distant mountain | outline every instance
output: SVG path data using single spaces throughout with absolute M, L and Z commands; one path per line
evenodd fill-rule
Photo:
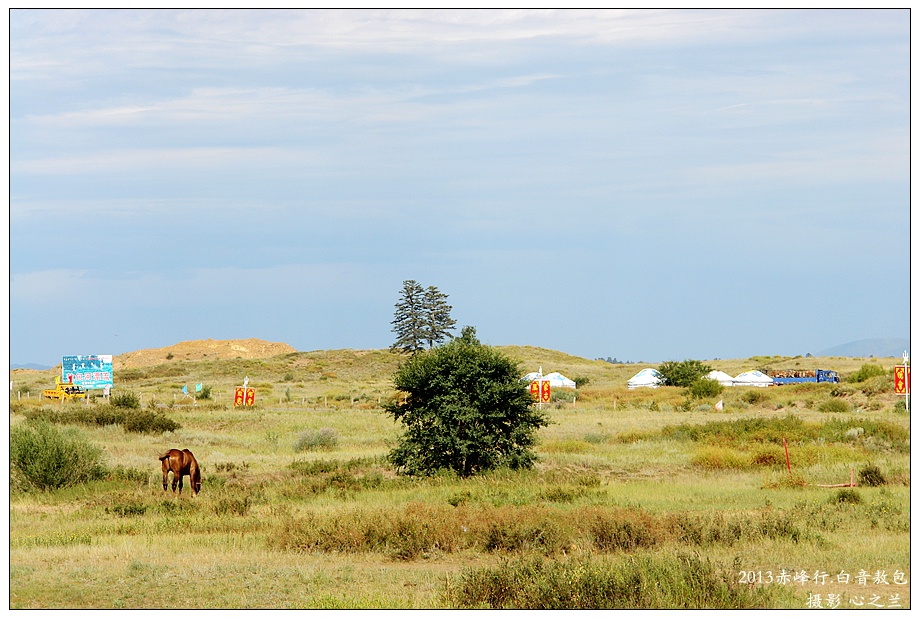
M 865 357 L 902 357 L 904 351 L 910 352 L 910 343 L 909 339 L 891 338 L 882 338 L 878 339 L 868 339 L 856 341 L 840 345 L 822 351 L 817 355 L 822 356 Z
M 51 366 L 42 365 L 33 363 L 17 364 L 10 364 L 10 369 L 18 369 L 41 370 L 46 370 L 54 368 Z

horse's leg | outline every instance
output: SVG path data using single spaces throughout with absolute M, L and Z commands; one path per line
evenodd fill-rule
M 183 476 L 181 473 L 177 475 L 179 480 L 178 483 L 178 493 L 181 495 L 182 490 L 183 486 Z
M 162 475 L 163 477 L 162 482 L 163 490 L 167 492 L 168 486 L 168 470 L 164 470 Z
M 177 492 L 176 491 L 179 480 L 180 477 L 174 472 L 173 473 L 173 477 L 171 486 L 172 488 L 173 493 Z

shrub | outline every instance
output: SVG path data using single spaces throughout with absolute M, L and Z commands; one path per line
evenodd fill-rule
M 819 405 L 818 410 L 821 412 L 832 414 L 841 414 L 851 412 L 851 406 L 845 401 L 838 399 L 832 399 L 827 401 L 826 401 Z
M 829 500 L 829 502 L 834 503 L 857 504 L 861 503 L 861 496 L 855 489 L 839 489 Z
M 765 401 L 769 398 L 765 390 L 758 388 L 753 388 L 746 391 L 741 398 L 741 399 L 752 406 Z
M 750 465 L 749 459 L 739 452 L 731 448 L 726 448 L 714 446 L 707 446 L 698 449 L 690 462 L 694 465 L 709 469 L 747 469 Z
M 293 448 L 295 452 L 301 452 L 320 449 L 325 450 L 330 450 L 336 447 L 338 443 L 338 434 L 335 429 L 329 428 L 322 428 L 315 431 L 309 431 L 301 433 Z
M 444 595 L 445 605 L 456 608 L 549 609 L 663 609 L 676 608 L 737 609 L 775 606 L 777 596 L 785 593 L 780 587 L 752 587 L 739 584 L 733 571 L 721 571 L 709 561 L 691 555 L 665 556 L 637 555 L 621 563 L 595 560 L 562 561 L 527 558 L 504 562 L 496 567 L 471 568 L 463 571 L 457 580 L 448 580 Z
M 135 409 L 139 409 L 141 405 L 139 396 L 135 393 L 130 391 L 120 393 L 116 393 L 111 396 L 111 405 L 117 408 Z
M 723 387 L 718 381 L 707 378 L 701 378 L 690 384 L 689 391 L 690 396 L 696 399 L 701 399 L 715 397 L 723 392 Z
M 874 364 L 863 364 L 859 370 L 846 378 L 845 381 L 851 383 L 856 383 L 863 382 L 873 377 L 887 375 L 886 370 L 881 366 Z
M 886 484 L 886 480 L 880 469 L 874 465 L 866 465 L 858 472 L 860 484 L 873 487 L 884 485 Z
M 12 427 L 10 431 L 10 454 L 11 472 L 16 471 L 31 485 L 41 490 L 49 490 L 56 489 L 103 478 L 106 472 L 103 462 L 103 453 L 101 449 L 84 440 L 73 430 L 56 428 L 46 422 L 38 421 Z
M 667 361 L 661 364 L 657 369 L 662 376 L 666 385 L 670 386 L 689 387 L 695 382 L 710 372 L 712 368 L 697 360 L 685 360 L 680 362 L 674 361 Z
M 142 433 L 160 433 L 174 431 L 182 427 L 179 423 L 154 411 L 122 407 L 118 408 L 114 404 L 75 408 L 62 410 L 41 408 L 26 414 L 27 418 L 35 420 L 42 420 L 56 424 L 75 424 L 104 426 L 111 425 L 120 425 L 127 431 Z

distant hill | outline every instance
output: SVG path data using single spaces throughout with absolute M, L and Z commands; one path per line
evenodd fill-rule
M 14 363 L 10 365 L 10 369 L 22 369 L 35 370 L 42 371 L 52 369 L 52 367 L 50 366 L 32 363 L 18 364 Z
M 822 351 L 818 356 L 834 356 L 867 358 L 868 357 L 901 357 L 904 351 L 910 351 L 910 343 L 909 339 L 891 338 L 881 338 L 879 339 L 868 339 L 856 341 L 836 346 Z
M 207 339 L 181 342 L 171 346 L 125 353 L 115 357 L 113 364 L 114 370 L 151 366 L 166 363 L 172 360 L 185 361 L 244 359 L 265 358 L 287 353 L 298 352 L 295 348 L 285 343 L 270 342 L 258 339 L 213 340 Z

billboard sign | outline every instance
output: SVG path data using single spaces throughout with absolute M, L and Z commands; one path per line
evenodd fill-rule
M 75 384 L 87 389 L 103 389 L 107 386 L 112 388 L 113 382 L 112 355 L 80 355 L 76 356 L 62 356 L 62 382 Z

